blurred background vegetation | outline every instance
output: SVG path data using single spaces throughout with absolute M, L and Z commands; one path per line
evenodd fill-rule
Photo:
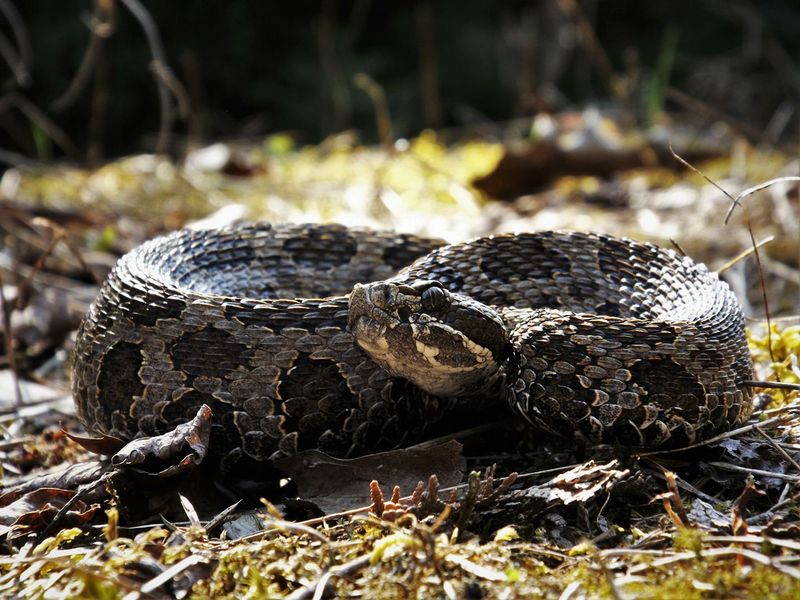
M 357 128 L 365 142 L 377 141 L 375 107 L 385 95 L 393 137 L 411 136 L 426 128 L 453 129 L 454 135 L 495 135 L 494 123 L 587 104 L 623 108 L 643 124 L 654 121 L 664 107 L 708 119 L 725 121 L 754 142 L 763 135 L 797 140 L 800 91 L 800 4 L 795 0 L 649 0 L 438 1 L 332 0 L 287 2 L 111 0 L 1 0 L 0 52 L 5 79 L 0 104 L 0 146 L 4 163 L 64 156 L 78 162 L 98 163 L 105 158 L 157 149 L 180 153 L 188 146 L 222 138 L 249 138 L 286 130 L 303 143 L 314 143 L 335 132 Z

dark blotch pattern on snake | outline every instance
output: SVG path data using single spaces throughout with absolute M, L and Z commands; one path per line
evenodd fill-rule
M 434 239 L 332 225 L 255 225 L 205 231 L 182 231 L 145 243 L 121 259 L 88 312 L 77 338 L 73 385 L 78 412 L 88 430 L 128 438 L 162 432 L 194 416 L 200 404 L 213 409 L 212 449 L 225 469 L 244 458 L 262 461 L 314 447 L 336 456 L 352 456 L 400 446 L 425 438 L 444 422 L 468 422 L 499 411 L 507 404 L 537 427 L 568 436 L 640 447 L 677 446 L 699 441 L 745 421 L 751 412 L 751 395 L 743 381 L 753 378 L 741 309 L 729 287 L 703 266 L 670 250 L 611 236 L 566 232 L 546 232 L 498 235 L 450 245 Z

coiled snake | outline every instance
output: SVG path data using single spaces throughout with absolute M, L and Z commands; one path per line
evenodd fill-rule
M 507 404 L 537 427 L 590 440 L 655 448 L 691 443 L 743 422 L 751 412 L 751 394 L 742 382 L 752 378 L 741 308 L 728 286 L 701 264 L 650 244 L 595 234 L 548 232 L 499 235 L 451 245 L 432 239 L 332 225 L 252 225 L 216 230 L 182 231 L 147 242 L 121 259 L 88 312 L 77 337 L 73 383 L 78 412 L 88 430 L 127 438 L 164 431 L 192 417 L 204 402 L 213 410 L 212 444 L 224 467 L 247 457 L 261 461 L 313 447 L 337 456 L 351 456 L 414 442 L 445 424 L 498 412 Z

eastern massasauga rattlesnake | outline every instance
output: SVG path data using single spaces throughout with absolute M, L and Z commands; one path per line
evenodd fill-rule
M 448 246 L 439 240 L 333 225 L 252 225 L 214 230 L 179 232 L 147 242 L 121 259 L 86 316 L 77 338 L 73 388 L 79 414 L 88 430 L 126 438 L 162 432 L 192 417 L 204 402 L 213 409 L 212 445 L 225 468 L 247 457 L 262 461 L 314 447 L 336 456 L 353 456 L 417 441 L 446 421 L 496 412 L 507 404 L 536 426 L 564 435 L 633 446 L 660 447 L 691 443 L 743 422 L 751 412 L 751 394 L 743 382 L 753 377 L 741 308 L 728 286 L 705 268 L 669 249 L 603 235 L 557 232 L 498 235 Z

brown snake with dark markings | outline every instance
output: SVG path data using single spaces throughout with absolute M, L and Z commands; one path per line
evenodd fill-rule
M 354 456 L 418 441 L 444 422 L 490 414 L 507 403 L 537 427 L 568 436 L 640 447 L 676 446 L 699 441 L 745 421 L 751 412 L 751 394 L 743 381 L 753 378 L 741 308 L 729 287 L 704 267 L 668 249 L 603 235 L 551 232 L 498 235 L 446 246 L 439 240 L 332 225 L 253 225 L 218 230 L 182 231 L 147 242 L 121 259 L 86 316 L 77 338 L 73 386 L 78 412 L 87 429 L 128 439 L 163 432 L 192 417 L 203 403 L 213 410 L 212 446 L 225 469 L 245 457 L 262 461 L 314 447 L 336 456 Z

